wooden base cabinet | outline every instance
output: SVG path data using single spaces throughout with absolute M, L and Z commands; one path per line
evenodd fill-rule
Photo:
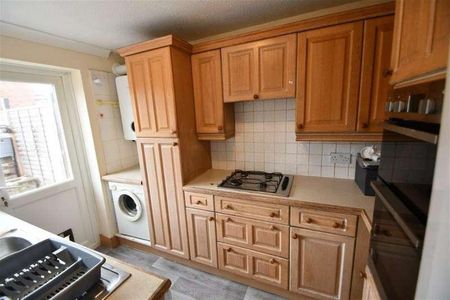
M 250 250 L 222 243 L 218 243 L 218 249 L 219 269 L 227 271 L 265 283 L 285 289 L 288 287 L 288 260 L 276 257 Z
M 291 227 L 290 250 L 290 291 L 318 299 L 348 299 L 350 294 L 350 289 L 353 261 L 354 243 L 354 239 L 350 237 Z
M 217 257 L 216 236 L 214 212 L 212 212 L 195 209 L 186 209 L 190 252 L 190 256 L 191 260 L 214 267 L 217 267 Z
M 188 241 L 184 200 L 182 186 L 183 186 L 179 148 L 177 139 L 160 138 L 162 139 L 142 138 L 137 140 L 140 162 L 140 166 L 143 171 L 143 183 L 148 195 L 150 206 L 148 215 L 151 216 L 149 222 L 152 245 L 156 249 L 170 253 L 184 258 L 189 259 Z

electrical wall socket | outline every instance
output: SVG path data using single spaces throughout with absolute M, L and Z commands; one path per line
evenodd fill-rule
M 330 161 L 331 163 L 340 164 L 351 164 L 351 154 L 349 153 L 341 153 L 333 152 L 329 154 L 331 154 Z

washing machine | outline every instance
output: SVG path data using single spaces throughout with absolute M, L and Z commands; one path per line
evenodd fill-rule
M 144 193 L 142 185 L 125 184 L 121 183 L 109 182 L 109 188 L 111 192 L 118 229 L 118 232 L 123 235 L 148 241 L 150 240 L 147 210 L 147 204 L 145 200 Z

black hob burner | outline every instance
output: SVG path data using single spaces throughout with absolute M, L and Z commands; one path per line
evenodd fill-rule
M 292 185 L 293 177 L 292 175 L 284 175 L 278 172 L 268 173 L 260 171 L 250 171 L 236 170 L 218 185 L 220 187 L 238 189 L 266 193 L 272 193 L 283 196 L 288 196 Z

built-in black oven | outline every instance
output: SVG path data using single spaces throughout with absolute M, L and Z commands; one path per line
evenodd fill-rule
M 400 120 L 388 120 L 384 125 L 383 139 L 381 145 L 381 159 L 378 174 L 378 180 L 372 183 L 376 196 L 376 200 L 374 213 L 370 253 L 374 268 L 388 299 L 414 299 L 415 289 L 417 281 L 430 199 L 436 157 L 439 128 L 439 124 L 424 123 Z

